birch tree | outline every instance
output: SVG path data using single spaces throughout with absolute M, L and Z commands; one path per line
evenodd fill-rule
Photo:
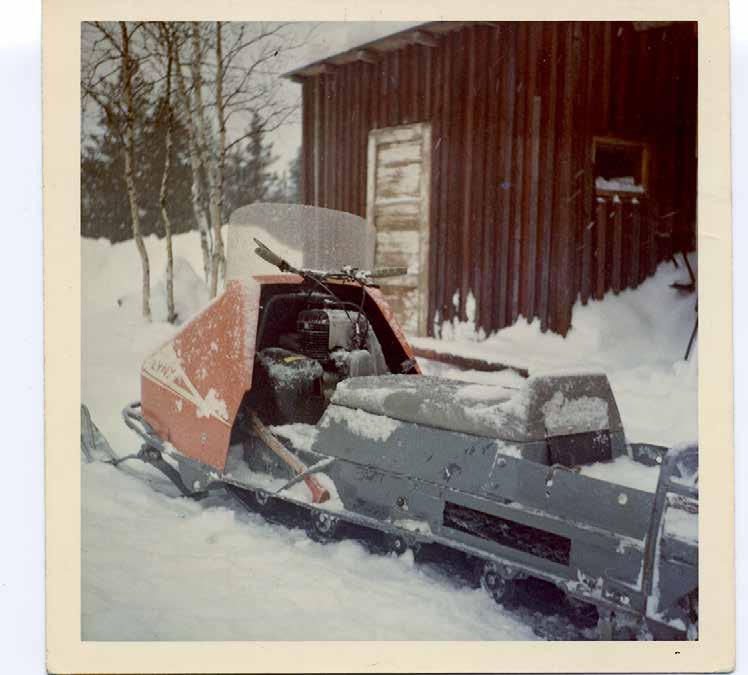
M 180 108 L 187 131 L 190 163 L 192 172 L 191 201 L 196 224 L 200 235 L 205 282 L 208 286 L 211 278 L 212 258 L 212 240 L 208 215 L 204 206 L 203 199 L 204 190 L 203 181 L 204 170 L 200 154 L 198 132 L 193 103 L 191 89 L 188 89 L 179 56 L 181 52 L 180 45 L 187 42 L 186 36 L 176 32 L 182 39 L 175 48 L 178 57 L 175 70 Z
M 270 133 L 288 121 L 298 107 L 295 101 L 287 101 L 278 95 L 276 78 L 281 74 L 284 54 L 305 44 L 310 34 L 296 35 L 290 24 L 240 23 L 199 24 L 193 21 L 190 28 L 192 48 L 190 64 L 192 104 L 197 153 L 208 187 L 209 216 L 213 241 L 210 281 L 210 295 L 214 296 L 225 273 L 225 258 L 221 228 L 226 217 L 226 161 L 228 153 L 252 135 Z M 245 131 L 229 138 L 229 126 L 233 116 L 250 118 L 254 124 L 245 126 Z
M 198 144 L 201 160 L 207 176 L 211 223 L 213 236 L 213 247 L 211 264 L 210 297 L 214 297 L 217 293 L 219 271 L 223 261 L 223 244 L 221 232 L 221 221 L 218 172 L 217 167 L 217 158 L 212 149 L 211 131 L 208 126 L 206 111 L 206 107 L 204 103 L 202 70 L 203 60 L 203 44 L 199 22 L 192 22 L 191 26 L 192 44 L 192 53 L 191 70 L 192 74 Z
M 285 57 L 306 44 L 314 29 L 306 29 L 300 35 L 292 23 L 251 23 L 227 24 L 229 35 L 224 49 L 224 37 L 220 22 L 216 27 L 216 60 L 212 67 L 215 74 L 216 107 L 220 142 L 219 171 L 224 173 L 226 155 L 245 140 L 271 133 L 287 123 L 299 108 L 296 101 L 283 99 L 277 80 L 285 68 Z M 229 139 L 226 131 L 233 117 L 248 119 L 243 132 L 234 135 Z
M 173 282 L 173 263 L 172 228 L 167 209 L 167 188 L 170 167 L 172 147 L 173 114 L 172 107 L 172 71 L 174 59 L 174 38 L 171 28 L 162 21 L 159 25 L 159 34 L 166 49 L 166 71 L 165 92 L 163 100 L 164 114 L 166 123 L 165 144 L 165 158 L 159 194 L 159 206 L 161 218 L 165 234 L 167 257 L 166 280 L 167 302 L 167 319 L 169 323 L 175 323 L 177 317 L 175 310 Z
M 138 198 L 133 175 L 134 155 L 134 102 L 132 82 L 134 63 L 130 50 L 130 35 L 126 21 L 119 22 L 122 45 L 122 73 L 125 113 L 125 177 L 130 207 L 134 240 L 141 259 L 142 271 L 142 314 L 147 320 L 151 321 L 150 296 L 150 268 L 148 254 L 144 244 L 141 232 Z
M 224 210 L 224 194 L 226 147 L 226 121 L 224 104 L 223 85 L 224 76 L 223 69 L 222 22 L 215 22 L 216 44 L 216 94 L 215 94 L 219 141 L 217 169 L 217 187 L 218 193 L 217 216 L 222 217 Z M 220 247 L 218 262 L 218 269 L 214 268 L 215 280 L 211 282 L 216 284 L 219 271 L 221 276 L 225 276 L 225 259 L 222 239 L 219 231 L 216 239 Z
M 126 21 L 118 22 L 119 38 L 115 26 L 96 21 L 89 24 L 96 36 L 88 55 L 90 60 L 82 65 L 81 87 L 84 101 L 89 98 L 97 103 L 104 112 L 110 129 L 117 139 L 124 159 L 124 178 L 129 205 L 133 237 L 141 260 L 142 278 L 142 316 L 151 321 L 150 294 L 150 270 L 148 254 L 142 238 L 138 195 L 134 179 L 135 131 L 136 116 L 141 113 L 137 89 L 148 85 L 142 81 L 136 86 L 135 77 L 141 66 L 141 59 L 133 51 L 133 37 L 143 24 L 134 24 L 131 28 Z

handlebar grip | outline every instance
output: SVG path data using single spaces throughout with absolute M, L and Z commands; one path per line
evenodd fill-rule
M 373 270 L 369 273 L 370 278 L 379 278 L 390 277 L 403 276 L 408 274 L 408 267 L 387 267 L 385 268 L 378 268 Z
M 255 253 L 264 260 L 270 264 L 282 270 L 286 267 L 288 267 L 287 263 L 256 238 L 254 238 L 255 243 L 259 245 L 255 249 Z

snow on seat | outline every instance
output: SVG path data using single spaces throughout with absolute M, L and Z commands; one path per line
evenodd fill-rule
M 549 436 L 558 436 L 608 429 L 613 436 L 613 444 L 617 454 L 626 446 L 619 413 L 606 376 L 600 373 L 588 373 L 539 375 L 529 378 L 522 387 L 514 388 L 498 385 L 482 385 L 429 376 L 393 375 L 351 378 L 340 383 L 332 399 L 333 404 L 399 420 L 463 433 L 515 442 L 525 442 L 545 439 Z
M 519 441 L 529 440 L 526 419 L 527 404 L 522 394 L 526 389 L 514 389 L 497 385 L 481 385 L 436 377 L 405 375 L 387 375 L 351 378 L 340 383 L 332 399 L 333 404 L 403 421 L 491 438 Z

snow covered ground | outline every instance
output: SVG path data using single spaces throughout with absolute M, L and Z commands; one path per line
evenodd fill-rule
M 372 554 L 358 541 L 344 541 L 324 545 L 308 540 L 303 531 L 272 524 L 237 507 L 229 498 L 219 495 L 199 504 L 182 498 L 160 474 L 138 462 L 117 469 L 97 463 L 82 465 L 82 637 L 91 640 L 235 640 L 306 639 L 515 640 L 534 639 L 531 611 L 498 608 L 485 593 L 429 565 L 415 564 L 409 553 L 402 558 Z M 565 341 L 523 321 L 480 343 L 470 324 L 451 327 L 449 345 L 419 338 L 419 344 L 483 358 L 520 363 L 534 372 L 550 367 L 598 366 L 608 371 L 630 440 L 670 444 L 696 439 L 697 386 L 695 354 L 688 363 L 680 361 L 692 325 L 695 296 L 678 296 L 668 283 L 684 279 L 686 272 L 663 263 L 657 276 L 636 289 L 574 310 L 574 327 Z M 120 408 L 139 397 L 139 369 L 142 358 L 171 337 L 177 329 L 167 323 L 162 272 L 166 261 L 162 242 L 152 238 L 146 242 L 151 258 L 154 321 L 148 325 L 140 318 L 139 263 L 133 243 L 82 240 L 82 396 L 94 420 L 119 456 L 138 450 L 137 438 L 121 423 Z M 191 233 L 175 237 L 175 284 L 178 316 L 185 320 L 208 300 L 199 277 L 202 262 L 197 234 Z M 520 377 L 513 372 L 491 373 L 467 372 L 426 361 L 425 371 L 480 383 L 510 382 Z

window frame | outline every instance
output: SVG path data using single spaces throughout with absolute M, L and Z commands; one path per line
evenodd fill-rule
M 650 144 L 644 140 L 637 140 L 619 137 L 611 135 L 594 135 L 592 141 L 592 159 L 593 169 L 596 165 L 597 152 L 600 145 L 625 147 L 626 148 L 641 148 L 641 163 L 640 167 L 641 183 L 644 195 L 649 194 L 650 160 L 651 155 L 650 148 Z M 603 195 L 608 194 L 616 194 L 618 191 L 602 190 L 595 188 L 597 194 Z M 593 177 L 596 181 L 597 174 Z

